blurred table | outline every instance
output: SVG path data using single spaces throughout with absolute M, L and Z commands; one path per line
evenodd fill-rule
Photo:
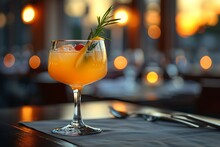
M 56 147 L 57 146 L 75 146 L 70 143 L 65 141 L 37 131 L 18 124 L 19 121 L 31 121 L 46 120 L 67 119 L 71 120 L 73 113 L 72 114 L 73 106 L 72 102 L 67 104 L 61 104 L 42 106 L 25 106 L 16 108 L 4 109 L 0 109 L 0 132 L 1 130 L 0 139 L 0 145 L 3 146 L 45 146 L 49 147 L 50 146 Z M 118 101 L 106 101 L 86 102 L 82 103 L 82 115 L 84 119 L 92 119 L 109 118 L 113 117 L 109 114 L 108 106 L 111 105 L 117 109 L 125 111 L 131 111 L 129 112 L 139 111 L 143 112 L 147 111 L 151 111 L 156 108 L 141 106 L 129 103 Z M 216 138 L 212 138 L 213 142 L 214 141 L 220 140 Z
M 188 95 L 195 96 L 199 95 L 201 91 L 201 87 L 199 83 L 198 82 L 190 81 L 185 81 L 181 78 L 174 80 L 167 80 L 160 84 L 161 85 L 151 86 L 147 85 L 140 82 L 129 81 L 122 77 L 123 78 L 113 79 L 106 79 L 99 81 L 95 84 L 96 86 L 96 94 L 106 96 L 110 95 L 113 97 L 120 97 L 124 99 L 126 99 L 126 98 L 131 101 L 139 101 L 154 100 L 165 99 L 169 99 L 176 96 L 177 95 Z M 136 99 L 132 99 L 132 97 L 135 98 L 136 96 Z
M 174 110 L 187 112 L 194 113 L 196 108 L 196 103 L 201 93 L 201 87 L 200 83 L 188 80 L 184 81 L 183 79 L 171 80 L 164 81 L 164 82 L 157 86 L 149 86 L 142 84 L 144 83 L 138 82 L 134 83 L 130 81 L 126 81 L 123 77 L 116 79 L 104 79 L 97 82 L 93 84 L 86 86 L 84 91 L 97 97 L 108 99 L 114 99 L 137 104 L 142 105 L 152 106 L 156 107 L 173 109 Z

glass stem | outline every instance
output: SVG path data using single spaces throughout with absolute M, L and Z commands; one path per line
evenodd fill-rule
M 74 114 L 73 119 L 71 123 L 72 125 L 79 126 L 83 126 L 85 125 L 82 119 L 81 114 L 81 107 L 80 109 L 81 105 L 81 90 L 77 89 L 75 89 L 73 90 L 74 100 Z

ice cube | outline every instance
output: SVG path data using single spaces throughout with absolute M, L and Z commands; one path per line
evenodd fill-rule
M 71 44 L 66 44 L 68 45 L 64 45 L 59 48 L 58 47 L 58 51 L 70 52 L 75 50 L 73 45 Z

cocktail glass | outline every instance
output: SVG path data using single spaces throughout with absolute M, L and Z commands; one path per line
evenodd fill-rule
M 80 109 L 81 101 L 81 92 L 84 86 L 92 83 L 103 78 L 107 72 L 107 60 L 106 51 L 105 47 L 104 40 L 53 40 L 52 43 L 51 48 L 49 52 L 48 71 L 51 77 L 56 80 L 60 82 L 68 85 L 72 88 L 74 100 L 74 113 L 72 121 L 67 125 L 63 127 L 52 130 L 52 133 L 65 135 L 72 136 L 86 135 L 99 133 L 102 131 L 101 129 L 92 127 L 85 124 L 81 116 L 81 107 Z

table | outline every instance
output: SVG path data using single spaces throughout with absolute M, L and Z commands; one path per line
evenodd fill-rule
M 55 147 L 60 146 L 75 146 L 70 143 L 53 137 L 29 128 L 20 125 L 16 122 L 23 121 L 33 121 L 42 120 L 65 119 L 71 119 L 72 115 L 73 103 L 65 103 L 63 104 L 50 105 L 42 106 L 26 106 L 14 108 L 4 109 L 0 109 L 0 146 L 46 146 L 51 146 Z M 105 101 L 87 102 L 82 103 L 82 115 L 84 119 L 89 119 L 108 118 L 112 117 L 109 112 L 108 108 L 109 104 L 116 108 L 121 110 L 138 111 L 143 111 L 155 109 L 155 108 L 143 106 L 139 106 L 134 104 L 118 101 L 113 100 L 109 101 Z
M 15 108 L 1 109 L 0 110 L 0 146 L 41 146 L 46 144 L 47 147 L 52 146 L 54 147 L 59 146 L 74 146 L 67 142 L 50 136 L 28 128 L 20 125 L 16 122 L 23 121 L 33 121 L 42 120 L 65 119 L 71 119 L 73 114 L 71 110 L 73 110 L 73 103 L 65 103 L 61 104 L 41 106 L 24 106 Z M 84 119 L 103 118 L 107 118 L 112 117 L 109 112 L 108 108 L 109 104 L 119 108 L 133 110 L 138 109 L 138 107 L 132 104 L 127 103 L 118 101 L 100 101 L 98 102 L 88 102 L 82 103 L 82 115 Z

